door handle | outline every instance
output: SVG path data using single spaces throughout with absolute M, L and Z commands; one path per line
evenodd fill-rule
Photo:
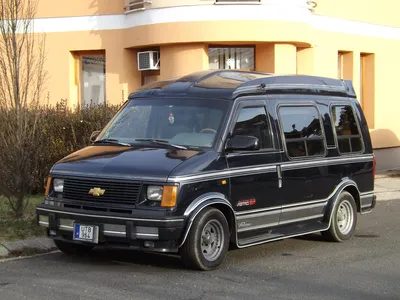
M 278 187 L 281 188 L 282 188 L 282 177 L 281 166 L 279 165 L 276 166 L 278 181 Z

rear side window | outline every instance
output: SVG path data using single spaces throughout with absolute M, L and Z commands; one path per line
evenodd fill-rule
M 334 105 L 331 109 L 332 118 L 337 139 L 340 153 L 346 153 L 361 152 L 363 148 L 357 120 L 355 117 L 352 107 L 349 105 Z
M 325 153 L 324 137 L 318 111 L 316 107 L 312 106 L 295 106 L 291 107 L 287 106 L 282 106 L 279 110 L 279 116 L 281 121 L 281 125 L 283 129 L 287 152 L 290 157 L 295 158 L 319 156 L 323 156 Z

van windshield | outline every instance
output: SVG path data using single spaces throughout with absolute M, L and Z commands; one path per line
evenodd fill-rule
M 161 99 L 133 99 L 120 111 L 97 140 L 111 140 L 132 145 L 146 143 L 154 141 L 174 145 L 188 147 L 199 147 L 203 148 L 213 147 L 216 137 L 219 133 L 221 124 L 230 105 L 230 101 L 226 100 L 206 99 L 172 99 L 165 98 Z

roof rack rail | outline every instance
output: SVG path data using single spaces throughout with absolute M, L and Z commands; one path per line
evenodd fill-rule
M 327 93 L 344 95 L 355 98 L 356 94 L 351 80 L 346 80 L 326 78 L 314 76 L 296 75 L 277 75 L 275 76 L 267 77 L 250 81 L 243 84 L 236 89 L 233 93 L 233 98 L 243 94 L 256 94 L 272 92 L 277 91 L 275 92 L 291 93 L 296 92 L 319 93 Z

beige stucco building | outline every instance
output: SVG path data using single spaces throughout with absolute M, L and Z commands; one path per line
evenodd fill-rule
M 399 80 L 398 71 L 400 67 L 400 0 L 367 1 L 363 0 L 249 0 L 245 1 L 205 0 L 74 0 L 65 1 L 40 0 L 34 29 L 39 32 L 46 32 L 48 57 L 45 65 L 51 76 L 46 86 L 47 96 L 52 104 L 66 98 L 70 106 L 83 105 L 92 101 L 98 103 L 121 103 L 130 93 L 143 84 L 156 80 L 179 76 L 203 69 L 232 68 L 281 73 L 293 73 L 337 77 L 352 80 L 366 115 L 381 169 L 388 168 L 395 164 L 397 148 L 400 144 L 400 122 L 396 89 Z M 137 53 L 143 51 L 154 51 L 153 70 L 139 71 Z

